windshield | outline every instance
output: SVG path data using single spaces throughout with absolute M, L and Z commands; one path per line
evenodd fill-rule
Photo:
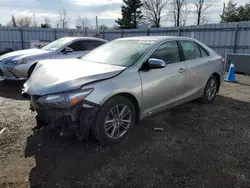
M 50 43 L 42 48 L 40 48 L 44 50 L 55 51 L 59 49 L 68 43 L 72 41 L 72 39 L 68 38 L 63 38 L 59 39 L 51 43 Z
M 112 42 L 111 42 L 104 45 L 91 52 L 85 56 L 80 59 L 93 62 L 122 66 L 126 66 L 127 67 L 133 65 L 145 52 L 154 41 L 136 40 L 117 40 Z

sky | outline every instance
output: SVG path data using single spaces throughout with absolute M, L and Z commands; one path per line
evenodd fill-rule
M 0 0 L 0 14 L 1 12 L 0 23 L 5 26 L 10 20 L 12 13 L 15 17 L 24 16 L 28 16 L 33 17 L 35 11 L 35 21 L 39 24 L 44 23 L 44 17 L 49 18 L 53 27 L 56 27 L 59 19 L 59 10 L 65 9 L 67 13 L 68 20 L 68 28 L 75 28 L 75 24 L 78 17 L 80 16 L 88 18 L 89 24 L 95 26 L 95 17 L 98 16 L 99 25 L 105 25 L 112 26 L 116 25 L 115 20 L 121 16 L 121 5 L 123 4 L 122 0 Z M 215 0 L 215 2 L 211 8 L 207 11 L 206 16 L 210 23 L 217 23 L 221 20 L 219 16 L 222 12 L 223 4 L 224 0 Z M 169 16 L 167 9 L 164 13 L 164 17 L 161 23 L 163 27 L 164 26 L 174 26 Z M 194 14 L 190 13 L 187 21 L 187 25 L 195 25 L 195 19 Z M 234 0 L 239 5 L 245 4 L 249 2 L 249 0 Z M 190 4 L 189 9 L 193 6 Z M 225 0 L 226 2 L 229 0 Z

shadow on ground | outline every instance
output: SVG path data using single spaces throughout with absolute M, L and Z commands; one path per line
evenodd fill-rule
M 24 100 L 24 99 L 21 94 L 21 90 L 25 81 L 12 81 L 0 80 L 0 97 L 13 99 L 18 100 Z
M 249 150 L 250 138 L 249 116 L 250 104 L 245 102 L 222 96 L 218 96 L 213 104 L 201 104 L 197 102 L 192 102 L 173 109 L 142 121 L 140 125 L 134 131 L 133 135 L 126 142 L 119 145 L 106 147 L 102 147 L 92 142 L 87 142 L 81 143 L 74 137 L 60 137 L 46 129 L 42 130 L 36 132 L 27 139 L 25 155 L 28 157 L 34 156 L 37 165 L 31 170 L 29 178 L 31 187 L 115 187 L 247 187 L 250 183 L 249 179 L 250 175 L 250 154 Z M 164 132 L 156 132 L 152 130 L 155 126 L 164 128 Z

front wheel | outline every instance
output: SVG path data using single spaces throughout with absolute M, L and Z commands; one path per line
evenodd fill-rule
M 216 77 L 212 75 L 207 82 L 205 87 L 203 95 L 201 99 L 201 101 L 205 103 L 209 103 L 213 101 L 215 99 L 217 91 L 218 83 L 218 81 Z
M 108 144 L 116 144 L 122 142 L 129 134 L 133 128 L 135 124 L 135 108 L 133 104 L 130 100 L 125 97 L 121 96 L 116 96 L 107 101 L 103 106 L 100 111 L 99 116 L 97 119 L 97 122 L 92 131 L 94 132 L 95 137 L 103 143 Z

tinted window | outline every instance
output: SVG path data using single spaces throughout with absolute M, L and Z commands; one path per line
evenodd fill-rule
M 87 50 L 86 47 L 85 42 L 87 41 L 75 41 L 77 42 L 73 42 L 71 45 L 67 46 L 73 49 L 73 51 L 82 51 Z
M 50 43 L 42 48 L 44 50 L 55 51 L 59 49 L 60 48 L 61 48 L 66 45 L 66 44 L 71 42 L 73 40 L 69 38 L 62 38 L 60 39 L 59 39 L 51 43 Z
M 174 41 L 170 41 L 172 42 L 167 42 L 160 45 L 153 53 L 150 57 L 151 58 L 155 58 L 160 59 L 164 61 L 168 64 L 171 63 L 178 62 L 180 61 L 180 57 L 179 50 L 177 43 Z
M 197 44 L 191 41 L 180 41 L 181 44 L 184 52 L 185 58 L 187 60 L 199 58 L 201 57 L 201 54 L 199 48 Z
M 210 54 L 201 47 L 200 48 L 202 57 L 205 57 L 209 55 Z
M 88 41 L 89 46 L 88 44 L 90 50 L 92 50 L 104 44 L 104 42 L 100 41 Z

